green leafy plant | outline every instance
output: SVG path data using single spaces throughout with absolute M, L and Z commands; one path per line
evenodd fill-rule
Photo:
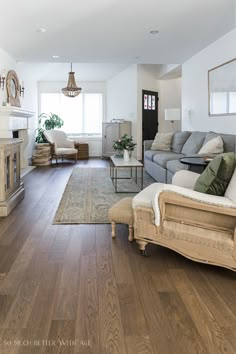
M 134 143 L 133 138 L 132 136 L 128 136 L 127 134 L 124 134 L 121 138 L 115 141 L 114 140 L 113 146 L 114 150 L 119 151 L 121 151 L 125 149 L 129 151 L 133 151 L 135 147 L 138 144 Z
M 39 116 L 39 128 L 36 129 L 37 134 L 36 139 L 35 138 L 36 143 L 47 143 L 47 141 L 43 134 L 45 130 L 50 130 L 56 128 L 60 128 L 63 126 L 64 122 L 58 115 L 50 112 L 50 114 L 43 113 L 40 115 Z

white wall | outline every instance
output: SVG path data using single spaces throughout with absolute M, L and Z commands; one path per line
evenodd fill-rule
M 182 71 L 182 129 L 187 130 L 196 131 L 194 130 L 205 131 L 212 130 L 218 132 L 236 134 L 236 115 L 226 116 L 215 116 L 213 117 L 208 115 L 208 70 L 229 60 L 236 58 L 236 46 L 233 44 L 236 43 L 236 29 L 234 29 L 200 52 L 183 64 Z
M 29 140 L 30 142 L 26 152 L 28 160 L 31 158 L 34 144 L 34 134 L 36 126 L 37 118 L 37 109 L 38 105 L 37 100 L 37 83 L 35 79 L 31 77 L 31 73 L 27 69 L 26 65 L 17 64 L 14 58 L 10 56 L 7 52 L 0 48 L 0 59 L 1 57 L 0 66 L 0 74 L 4 70 L 7 72 L 11 70 L 15 70 L 20 82 L 24 81 L 25 91 L 24 97 L 20 97 L 21 108 L 35 112 L 35 116 L 29 119 Z M 0 107 L 2 103 L 7 101 L 7 96 L 6 89 L 0 89 Z
M 39 81 L 38 84 L 39 94 L 43 92 L 44 93 L 61 93 L 62 88 L 66 86 L 67 86 L 67 81 Z M 100 92 L 105 94 L 106 92 L 106 86 L 105 82 L 87 82 L 79 81 L 78 86 L 82 88 L 82 92 Z M 68 79 L 68 74 L 67 77 Z
M 132 135 L 135 141 L 137 141 L 137 65 L 132 65 L 127 68 L 107 81 L 107 101 L 106 122 L 110 121 L 114 118 L 119 119 L 124 119 L 132 122 Z
M 16 62 L 13 57 L 12 57 L 6 52 L 2 49 L 0 47 L 0 59 L 1 57 L 0 64 L 0 75 L 4 69 L 6 74 L 10 70 L 15 70 L 16 68 Z M 2 90 L 1 88 L 0 91 L 0 105 L 7 100 L 7 96 L 6 89 Z M 6 85 L 6 81 L 5 79 L 5 83 Z
M 181 78 L 177 78 L 179 79 L 164 80 L 160 80 L 159 83 L 159 132 L 168 132 L 172 131 L 181 130 L 181 121 L 175 121 L 172 127 L 172 125 L 171 121 L 165 121 L 164 111 L 168 108 L 180 108 L 181 110 L 181 96 L 182 82 Z
M 137 113 L 137 106 L 136 108 L 137 100 L 137 65 L 132 65 L 127 68 L 107 81 L 107 106 L 106 121 L 109 121 L 114 118 L 119 119 L 133 120 L 136 119 Z

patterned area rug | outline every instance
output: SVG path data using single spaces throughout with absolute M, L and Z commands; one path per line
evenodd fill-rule
M 53 222 L 55 224 L 92 224 L 109 223 L 108 214 L 109 208 L 124 197 L 131 196 L 135 196 L 139 191 L 133 180 L 123 180 L 118 181 L 118 190 L 127 191 L 125 190 L 134 191 L 131 193 L 115 193 L 113 185 L 110 176 L 110 172 L 108 168 L 75 168 L 73 170 L 65 189 Z M 155 181 L 146 173 L 144 171 L 144 188 Z M 123 177 L 126 176 L 127 170 L 125 171 L 119 171 Z M 140 183 L 140 178 L 138 180 Z

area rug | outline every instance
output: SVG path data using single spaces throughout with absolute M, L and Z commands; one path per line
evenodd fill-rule
M 110 178 L 110 172 L 108 168 L 83 168 L 75 167 L 72 172 L 67 184 L 54 219 L 54 224 L 92 224 L 109 223 L 108 214 L 109 208 L 121 199 L 128 196 L 134 196 L 139 191 L 133 180 L 119 180 L 118 184 L 119 190 L 126 191 L 134 191 L 131 193 L 115 193 L 114 187 Z M 144 188 L 155 181 L 146 173 L 144 171 Z M 119 171 L 124 177 L 128 170 L 124 171 Z

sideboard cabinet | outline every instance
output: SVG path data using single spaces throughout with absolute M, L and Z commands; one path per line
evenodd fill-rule
M 0 139 L 0 216 L 7 216 L 12 210 L 24 197 L 24 187 L 23 183 L 20 179 L 20 145 L 22 141 L 19 139 Z
M 115 140 L 119 139 L 122 135 L 126 134 L 131 135 L 131 122 L 129 121 L 126 121 L 122 122 L 104 122 L 102 126 L 102 153 L 103 157 L 108 157 L 113 155 L 115 151 L 114 152 L 113 146 L 114 140 Z

